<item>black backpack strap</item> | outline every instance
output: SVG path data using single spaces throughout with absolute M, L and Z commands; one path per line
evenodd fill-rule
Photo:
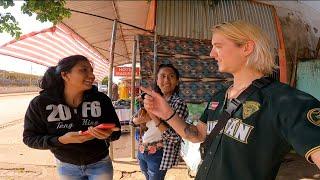
M 215 136 L 217 136 L 220 132 L 225 126 L 228 121 L 240 107 L 245 101 L 248 97 L 256 91 L 270 84 L 273 80 L 270 78 L 266 77 L 262 77 L 262 78 L 254 80 L 249 87 L 246 88 L 237 98 L 233 99 L 228 103 L 227 108 L 222 111 L 218 118 L 218 122 L 214 128 L 211 132 L 206 138 L 204 143 L 206 147 L 210 147 L 211 144 Z

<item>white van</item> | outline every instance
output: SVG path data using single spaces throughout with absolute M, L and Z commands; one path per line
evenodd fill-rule
M 108 86 L 106 85 L 100 85 L 98 89 L 100 92 L 107 93 L 108 91 Z

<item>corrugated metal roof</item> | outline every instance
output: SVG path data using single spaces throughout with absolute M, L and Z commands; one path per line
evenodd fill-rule
M 274 19 L 271 6 L 250 1 L 220 1 L 216 4 L 210 5 L 211 1 L 203 1 L 190 0 L 186 1 L 158 1 L 157 8 L 157 33 L 160 35 L 182 37 L 200 39 L 211 39 L 212 34 L 211 31 L 211 27 L 222 22 L 238 20 L 245 20 L 261 27 L 269 36 L 273 44 L 273 47 L 278 48 L 278 41 Z

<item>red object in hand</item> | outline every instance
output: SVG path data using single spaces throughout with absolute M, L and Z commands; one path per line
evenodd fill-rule
M 115 127 L 116 125 L 113 123 L 103 123 L 96 126 L 98 129 L 111 129 Z M 87 131 L 81 131 L 80 134 L 83 135 L 89 134 L 89 133 L 88 129 Z
M 111 129 L 115 127 L 115 124 L 113 123 L 101 123 L 103 124 L 99 124 L 98 126 L 95 126 L 100 129 Z

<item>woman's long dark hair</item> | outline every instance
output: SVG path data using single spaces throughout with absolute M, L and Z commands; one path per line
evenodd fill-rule
M 67 57 L 59 61 L 57 66 L 53 66 L 49 67 L 40 81 L 39 86 L 40 88 L 45 90 L 48 91 L 53 91 L 61 93 L 64 89 L 64 81 L 61 76 L 61 72 L 70 72 L 73 67 L 80 62 L 85 61 L 89 61 L 85 56 L 79 55 L 75 55 Z
M 154 83 L 155 85 L 154 91 L 162 95 L 164 94 L 161 91 L 161 90 L 157 84 L 157 80 L 158 76 L 159 73 L 162 68 L 171 68 L 174 72 L 178 81 L 179 81 L 180 75 L 178 69 L 177 69 L 171 64 L 160 64 L 157 71 L 156 76 L 157 76 Z M 173 94 L 177 93 L 178 95 L 179 91 L 179 82 L 178 84 L 175 88 Z

